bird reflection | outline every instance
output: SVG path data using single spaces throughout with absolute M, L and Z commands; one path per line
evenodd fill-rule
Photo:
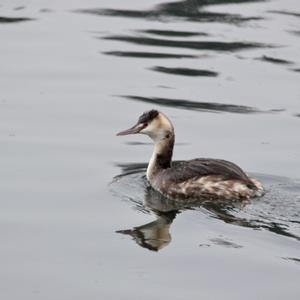
M 227 201 L 192 200 L 188 201 L 172 200 L 167 198 L 149 186 L 145 177 L 146 163 L 131 163 L 127 164 L 117 164 L 116 166 L 121 169 L 121 174 L 115 177 L 110 186 L 113 193 L 120 198 L 129 202 L 137 210 L 143 213 L 152 214 L 156 217 L 152 222 L 137 226 L 131 229 L 119 230 L 116 232 L 131 236 L 136 243 L 142 247 L 154 251 L 158 251 L 164 248 L 170 244 L 172 240 L 170 231 L 172 224 L 178 214 L 183 213 L 188 210 L 202 211 L 211 218 L 217 219 L 225 223 L 250 228 L 257 230 L 266 230 L 275 234 L 300 241 L 300 236 L 296 232 L 296 227 L 300 222 L 294 218 L 299 214 L 298 196 L 300 192 L 300 185 L 289 181 L 284 178 L 264 175 L 263 180 L 270 185 L 272 183 L 272 189 L 263 197 L 258 200 L 233 202 Z M 283 218 L 281 212 L 283 202 L 288 204 L 285 209 L 286 218 Z M 280 190 L 283 194 L 279 194 Z M 290 211 L 286 209 L 290 207 Z
M 136 243 L 142 247 L 146 248 L 153 251 L 158 251 L 167 246 L 171 241 L 171 235 L 169 230 L 172 223 L 176 216 L 177 211 L 173 211 L 166 213 L 162 213 L 156 212 L 156 220 L 152 222 L 136 227 L 132 229 L 124 230 L 120 230 L 116 232 L 127 235 L 130 235 Z
M 170 232 L 170 228 L 178 213 L 188 209 L 195 209 L 201 207 L 203 207 L 216 215 L 216 217 L 222 219 L 227 223 L 236 223 L 239 221 L 233 218 L 224 208 L 221 203 L 210 203 L 209 201 L 191 200 L 187 203 L 168 199 L 158 192 L 152 189 L 150 186 L 146 186 L 145 189 L 143 205 L 145 209 L 149 210 L 154 213 L 156 220 L 146 224 L 129 229 L 115 231 L 118 233 L 131 236 L 134 241 L 140 246 L 148 249 L 152 251 L 158 251 L 169 245 L 172 239 Z M 228 205 L 228 199 L 227 201 L 227 207 Z M 240 202 L 239 205 L 243 205 Z
M 181 207 L 175 205 L 174 201 L 169 200 L 156 191 L 151 188 L 150 186 L 146 186 L 144 196 L 143 206 L 153 212 L 156 216 L 156 220 L 152 222 L 139 226 L 132 228 L 134 229 L 120 230 L 116 233 L 121 233 L 126 235 L 130 235 L 136 243 L 142 247 L 146 248 L 153 251 L 158 251 L 167 246 L 171 241 L 170 227 L 177 214 L 179 213 L 179 208 Z

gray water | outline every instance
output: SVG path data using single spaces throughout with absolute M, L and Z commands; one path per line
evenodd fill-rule
M 300 253 L 300 141 L 299 137 L 300 115 L 300 3 L 296 0 L 253 1 L 249 0 L 189 0 L 173 2 L 155 1 L 82 1 L 76 0 L 44 1 L 1 0 L 0 5 L 0 231 L 0 299 L 181 299 L 299 299 Z M 247 203 L 205 203 L 188 207 L 168 201 L 150 189 L 144 177 L 144 169 L 153 149 L 150 141 L 141 136 L 115 137 L 115 133 L 134 124 L 140 113 L 155 107 L 167 114 L 174 123 L 177 143 L 174 156 L 175 160 L 199 157 L 215 157 L 233 161 L 262 181 L 268 190 L 265 196 Z

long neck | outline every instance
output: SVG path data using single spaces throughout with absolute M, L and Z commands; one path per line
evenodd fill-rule
M 147 169 L 147 179 L 151 182 L 154 176 L 160 171 L 171 167 L 172 157 L 174 144 L 175 140 L 175 136 L 173 132 L 169 134 L 165 138 L 156 143 L 155 142 L 154 150 Z

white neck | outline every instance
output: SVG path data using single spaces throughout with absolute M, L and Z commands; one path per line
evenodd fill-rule
M 148 180 L 152 183 L 154 179 L 155 175 L 156 175 L 161 171 L 170 167 L 171 166 L 171 162 L 172 156 L 175 137 L 174 132 L 170 132 L 168 136 L 156 143 L 155 143 L 153 152 L 150 160 L 148 166 L 146 175 Z
M 150 180 L 150 183 L 153 176 L 156 165 L 156 160 L 159 149 L 159 144 L 155 144 L 153 152 L 148 165 L 147 170 L 146 176 L 149 182 Z

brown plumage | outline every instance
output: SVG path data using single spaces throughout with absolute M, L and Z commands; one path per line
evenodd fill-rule
M 264 191 L 262 185 L 257 180 L 248 177 L 242 169 L 233 163 L 225 160 L 218 159 L 200 158 L 187 161 L 182 161 L 172 164 L 172 157 L 175 138 L 174 129 L 172 124 L 166 116 L 160 112 L 152 110 L 143 114 L 139 119 L 137 124 L 128 130 L 119 133 L 118 135 L 124 135 L 136 133 L 147 134 L 154 142 L 154 150 L 147 169 L 147 178 L 153 188 L 171 199 L 229 199 L 235 200 L 240 199 L 246 199 L 263 195 Z

